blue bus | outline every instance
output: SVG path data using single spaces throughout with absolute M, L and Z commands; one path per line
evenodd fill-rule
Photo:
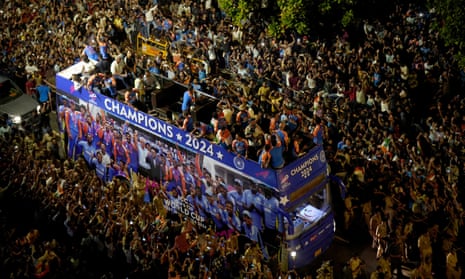
M 329 172 L 324 150 L 321 146 L 314 146 L 308 153 L 279 170 L 263 168 L 256 162 L 236 155 L 205 138 L 199 138 L 182 130 L 168 121 L 143 112 L 105 95 L 87 90 L 84 86 L 77 86 L 72 80 L 72 76 L 80 73 L 82 66 L 78 63 L 56 74 L 57 104 L 57 113 L 60 127 L 65 135 L 68 156 L 73 158 L 84 157 L 88 164 L 94 167 L 99 177 L 106 183 L 117 177 L 124 177 L 130 180 L 136 172 L 152 180 L 158 193 L 162 192 L 167 213 L 190 221 L 200 229 L 213 230 L 218 237 L 231 238 L 236 236 L 239 241 L 238 249 L 242 249 L 240 243 L 253 243 L 261 246 L 264 257 L 278 257 L 282 269 L 301 268 L 309 264 L 329 248 L 334 238 L 336 229 L 331 197 Z

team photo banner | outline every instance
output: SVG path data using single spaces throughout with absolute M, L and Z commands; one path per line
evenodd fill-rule
M 202 154 L 243 173 L 253 179 L 259 180 L 262 183 L 274 188 L 278 187 L 275 170 L 270 169 L 264 169 L 256 162 L 237 156 L 218 145 L 204 138 L 198 138 L 191 134 L 182 130 L 175 126 L 141 111 L 135 109 L 114 99 L 95 92 L 89 92 L 86 88 L 82 87 L 76 90 L 71 80 L 65 75 L 56 74 L 56 87 L 60 94 L 64 94 L 72 98 L 77 98 L 82 102 L 89 103 L 122 120 L 160 138 L 192 152 Z

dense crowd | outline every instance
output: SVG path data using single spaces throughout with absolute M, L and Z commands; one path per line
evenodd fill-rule
M 333 173 L 341 177 L 349 188 L 339 217 L 345 233 L 350 233 L 353 224 L 361 218 L 373 241 L 381 272 L 388 278 L 403 264 L 412 264 L 412 278 L 459 278 L 463 261 L 463 218 L 464 183 L 465 71 L 458 68 L 453 56 L 454 49 L 445 47 L 432 27 L 437 19 L 433 12 L 406 4 L 399 7 L 387 22 L 363 22 L 361 42 L 354 42 L 346 30 L 328 39 L 293 34 L 285 38 L 269 38 L 258 23 L 250 21 L 239 27 L 231 26 L 213 1 L 172 1 L 168 4 L 119 1 L 101 3 L 57 1 L 53 7 L 42 1 L 31 1 L 13 6 L 11 2 L 6 3 L 2 15 L 2 66 L 26 80 L 35 80 L 46 77 L 79 60 L 94 59 L 97 65 L 82 72 L 90 78 L 98 72 L 111 78 L 121 77 L 130 87 L 126 102 L 138 98 L 143 101 L 143 82 L 151 73 L 167 76 L 217 97 L 220 101 L 211 123 L 213 138 L 233 152 L 259 160 L 263 167 L 277 168 L 297 157 L 313 144 L 323 144 Z M 243 277 L 251 266 L 235 254 L 234 244 L 222 246 L 218 239 L 207 245 L 208 232 L 200 232 L 175 218 L 163 216 L 155 203 L 143 203 L 145 182 L 135 178 L 133 187 L 128 188 L 117 180 L 105 185 L 79 161 L 66 160 L 56 152 L 63 138 L 39 135 L 22 137 L 9 131 L 5 122 L 2 126 L 3 157 L 13 161 L 2 174 L 4 184 L 22 191 L 16 193 L 45 205 L 49 215 L 65 224 L 71 247 L 59 242 L 41 242 L 39 232 L 33 231 L 21 238 L 11 231 L 2 254 L 10 257 L 5 270 L 30 276 L 48 270 L 48 275 L 79 267 L 73 251 L 104 253 L 122 263 L 121 268 L 137 274 L 159 272 L 173 278 L 209 273 L 213 276 Z M 160 38 L 171 43 L 167 57 L 146 57 L 133 52 L 139 32 L 146 37 Z M 273 264 L 268 265 L 249 247 L 249 262 L 260 266 L 261 275 L 268 279 Z M 214 271 L 206 268 L 216 258 L 223 258 L 223 268 Z M 184 105 L 184 118 L 188 116 L 193 94 L 191 90 Z M 74 186 L 61 193 L 57 189 L 61 182 Z M 142 230 L 150 232 L 152 238 L 143 242 L 140 237 Z M 187 130 L 203 127 L 182 122 L 180 126 Z M 232 78 L 226 79 L 218 74 L 228 72 Z M 133 227 L 126 216 L 135 216 Z M 65 250 L 77 246 L 77 250 Z

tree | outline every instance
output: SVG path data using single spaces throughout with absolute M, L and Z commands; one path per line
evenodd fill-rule
M 438 30 L 441 38 L 444 42 L 446 46 L 453 47 L 456 49 L 456 53 L 455 57 L 460 67 L 465 67 L 465 28 L 462 27 L 465 26 L 465 0 L 430 0 L 429 3 L 436 12 L 438 20 L 435 26 Z
M 241 26 L 250 21 L 260 19 L 266 22 L 268 34 L 278 37 L 291 31 L 300 34 L 307 34 L 312 29 L 329 23 L 332 24 L 345 26 L 351 23 L 354 17 L 354 13 L 352 9 L 357 0 L 255 0 L 218 0 L 220 8 L 224 11 L 234 24 Z

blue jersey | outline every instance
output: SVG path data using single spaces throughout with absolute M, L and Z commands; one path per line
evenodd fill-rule
M 265 201 L 264 208 L 264 224 L 266 228 L 274 230 L 277 230 L 281 232 L 283 231 L 283 224 L 281 216 L 279 209 L 279 201 L 276 197 L 272 197 Z
M 283 155 L 283 147 L 282 145 L 280 146 L 276 146 L 272 148 L 271 147 L 270 153 L 271 157 L 270 164 L 272 168 L 279 168 L 283 167 L 284 163 L 285 163 Z
M 82 154 L 85 160 L 88 164 L 90 164 L 92 163 L 92 159 L 95 153 L 95 146 L 91 143 L 89 144 L 87 140 L 82 140 L 78 142 L 78 144 L 82 149 Z
M 190 95 L 189 91 L 185 91 L 183 97 L 182 108 L 181 106 L 182 111 L 188 111 L 192 105 L 193 104 L 193 100 L 191 95 Z
M 90 60 L 91 59 L 95 61 L 98 61 L 99 59 L 98 55 L 94 48 L 93 47 L 88 45 L 88 46 L 85 47 L 84 52 Z
M 47 85 L 39 85 L 36 89 L 39 95 L 39 102 L 42 103 L 49 101 L 49 97 L 50 89 Z
M 92 163 L 92 164 L 95 168 L 95 169 L 97 175 L 102 181 L 106 182 L 106 166 L 102 163 L 104 162 L 99 162 L 97 158 L 93 158 Z

